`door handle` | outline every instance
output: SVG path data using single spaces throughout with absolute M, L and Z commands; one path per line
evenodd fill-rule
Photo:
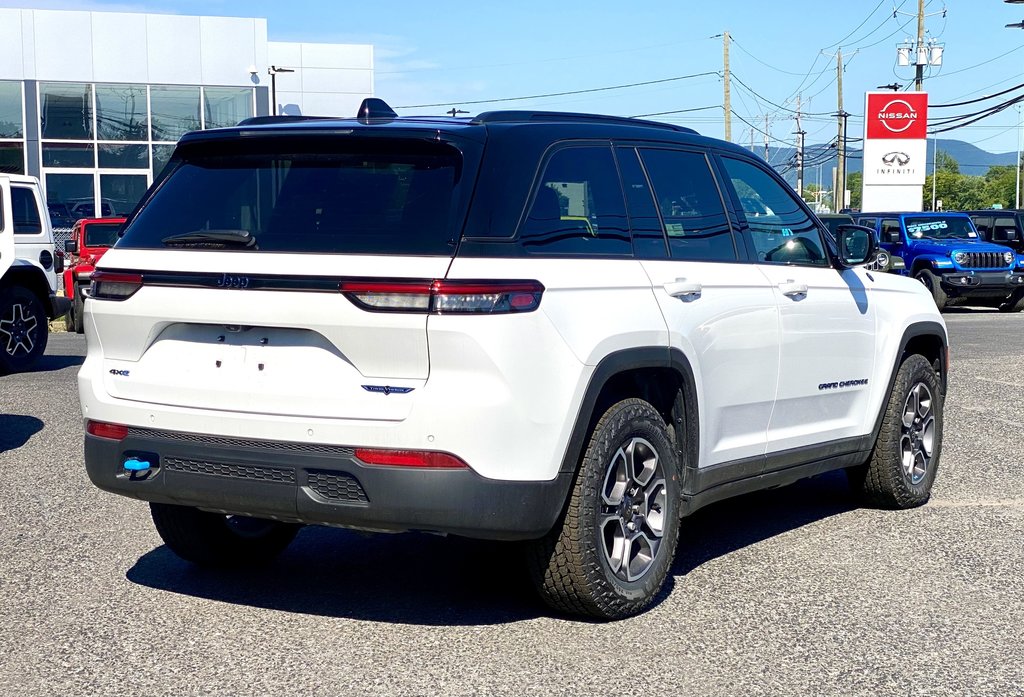
M 792 279 L 788 279 L 777 286 L 782 294 L 788 297 L 792 297 L 806 295 L 808 291 L 808 287 L 806 283 L 801 283 L 797 282 Z
M 670 296 L 680 298 L 695 298 L 700 296 L 702 292 L 702 287 L 701 283 L 683 278 L 678 278 L 674 281 L 665 283 L 663 287 Z

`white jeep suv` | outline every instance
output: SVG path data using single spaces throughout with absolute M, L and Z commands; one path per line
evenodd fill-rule
M 149 501 L 156 527 L 171 550 L 197 564 L 226 565 L 264 562 L 285 548 L 303 523 L 376 530 L 421 530 L 492 539 L 523 540 L 543 599 L 561 611 L 614 619 L 638 612 L 652 600 L 670 571 L 682 517 L 717 500 L 844 467 L 870 503 L 898 509 L 925 503 L 939 464 L 947 355 L 946 330 L 931 298 L 915 280 L 864 270 L 876 250 L 869 230 L 849 225 L 834 240 L 780 177 L 747 150 L 665 124 L 577 114 L 493 112 L 471 119 L 399 118 L 379 100 L 367 100 L 356 119 L 257 118 L 236 127 L 188 134 L 93 276 L 84 316 L 89 352 L 79 376 L 88 474 L 104 490 Z

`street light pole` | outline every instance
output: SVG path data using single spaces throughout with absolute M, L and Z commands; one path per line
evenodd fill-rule
M 276 95 L 276 75 L 280 73 L 293 73 L 296 71 L 293 69 L 271 65 L 268 69 L 268 73 L 271 78 L 271 98 L 272 104 L 271 115 L 278 116 L 278 107 Z

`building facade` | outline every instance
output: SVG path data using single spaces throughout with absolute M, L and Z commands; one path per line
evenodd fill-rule
M 76 218 L 129 213 L 169 159 L 178 138 L 188 131 L 234 125 L 244 118 L 273 113 L 354 116 L 362 99 L 373 95 L 373 46 L 268 41 L 266 19 L 0 8 L 0 172 L 25 173 L 41 178 L 54 227 L 68 228 Z M 276 110 L 271 103 L 271 93 L 277 94 Z

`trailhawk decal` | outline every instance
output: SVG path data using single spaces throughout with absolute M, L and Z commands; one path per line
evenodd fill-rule
M 851 380 L 836 382 L 821 383 L 818 387 L 820 391 L 860 386 L 865 386 L 869 383 L 868 379 L 854 379 L 856 380 Z

